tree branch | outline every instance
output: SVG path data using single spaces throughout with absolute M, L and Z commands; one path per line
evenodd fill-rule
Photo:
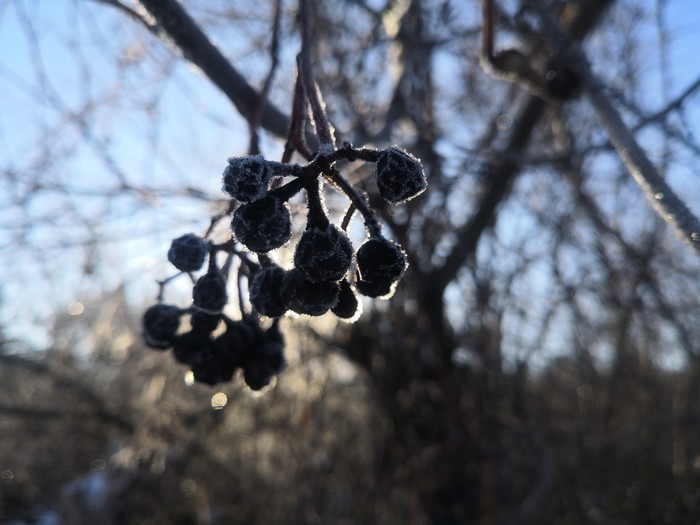
M 148 28 L 160 37 L 167 36 L 190 62 L 197 66 L 228 98 L 243 117 L 251 123 L 255 118 L 255 113 L 260 104 L 261 96 L 208 38 L 199 26 L 176 0 L 138 0 L 154 19 L 158 26 Z M 289 117 L 272 104 L 266 103 L 260 123 L 262 127 L 278 137 L 286 138 L 290 122 Z
M 700 255 L 700 221 L 690 210 L 685 203 L 666 182 L 637 141 L 632 131 L 624 122 L 620 113 L 611 102 L 602 83 L 594 74 L 584 51 L 567 36 L 540 6 L 536 6 L 534 2 L 532 9 L 539 14 L 543 29 L 550 40 L 568 50 L 573 59 L 572 66 L 582 82 L 584 91 L 590 100 L 618 155 L 644 193 L 647 199 L 660 217 L 672 226 L 678 235 Z
M 317 134 L 322 145 L 329 144 L 334 150 L 335 146 L 334 131 L 328 120 L 325 110 L 325 106 L 314 74 L 312 58 L 312 41 L 311 20 L 309 0 L 300 0 L 299 7 L 299 15 L 301 26 L 301 34 L 302 40 L 301 51 L 298 58 L 299 72 L 309 105 L 311 109 L 312 119 Z
M 531 95 L 514 121 L 511 134 L 503 150 L 494 154 L 484 165 L 484 179 L 489 181 L 490 185 L 483 197 L 475 214 L 457 233 L 457 242 L 441 267 L 434 269 L 434 277 L 430 279 L 432 286 L 437 286 L 442 290 L 454 279 L 465 261 L 475 250 L 481 235 L 493 221 L 497 208 L 506 197 L 513 181 L 520 172 L 520 164 L 510 160 L 524 153 L 531 135 L 544 113 L 545 103 L 538 97 Z M 570 4 L 562 13 L 561 22 L 568 30 L 571 39 L 581 40 L 593 29 L 613 0 L 589 0 Z

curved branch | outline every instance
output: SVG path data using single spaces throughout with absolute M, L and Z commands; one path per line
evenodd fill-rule
M 256 111 L 260 106 L 261 96 L 210 40 L 194 20 L 176 0 L 139 0 L 139 2 L 155 20 L 156 26 L 146 25 L 149 29 L 161 38 L 166 37 L 176 45 L 186 59 L 199 68 L 227 97 L 243 117 L 250 122 L 254 121 Z M 290 118 L 271 103 L 267 103 L 263 112 L 260 124 L 265 129 L 278 137 L 285 138 L 289 130 Z

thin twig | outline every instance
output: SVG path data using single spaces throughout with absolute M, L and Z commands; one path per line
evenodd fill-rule
M 249 123 L 250 131 L 250 136 L 249 155 L 256 155 L 260 153 L 258 128 L 259 129 L 268 101 L 269 94 L 279 62 L 279 34 L 281 15 L 281 0 L 276 0 L 273 22 L 272 36 L 270 48 L 271 62 L 269 71 L 260 94 L 258 105 Z
M 290 163 L 294 151 L 298 151 L 307 160 L 311 160 L 313 154 L 307 146 L 304 133 L 306 122 L 304 90 L 302 83 L 301 77 L 297 71 L 297 76 L 295 84 L 291 121 L 287 140 L 282 158 L 282 163 Z
M 366 201 L 340 173 L 333 167 L 329 164 L 323 167 L 323 172 L 329 179 L 332 183 L 339 187 L 344 194 L 350 199 L 352 203 L 362 215 L 367 229 L 371 236 L 381 235 L 381 226 L 376 218 L 375 214 Z

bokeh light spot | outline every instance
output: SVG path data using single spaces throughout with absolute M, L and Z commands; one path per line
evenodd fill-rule
M 227 404 L 228 400 L 226 395 L 222 392 L 218 392 L 212 396 L 211 401 L 211 405 L 214 409 L 219 410 L 223 408 Z
M 68 311 L 69 315 L 73 316 L 77 316 L 82 314 L 85 310 L 85 308 L 84 304 L 78 301 L 74 301 L 70 303 L 68 307 Z

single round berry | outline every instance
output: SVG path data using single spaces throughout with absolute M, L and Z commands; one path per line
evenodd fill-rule
M 287 301 L 283 293 L 287 272 L 282 268 L 274 264 L 272 264 L 255 271 L 251 276 L 249 282 L 249 294 L 250 302 L 258 313 L 270 317 L 278 317 L 284 315 L 288 309 Z
M 332 309 L 332 312 L 338 317 L 344 320 L 355 320 L 361 312 L 361 304 L 358 299 L 350 284 L 347 280 L 340 281 L 340 290 L 338 302 Z
M 194 305 L 208 312 L 220 312 L 224 307 L 228 301 L 228 297 L 226 287 L 226 281 L 222 273 L 217 270 L 210 270 L 198 279 L 193 289 L 193 301 Z
M 338 281 L 343 278 L 352 264 L 353 248 L 347 236 L 332 223 L 323 228 L 307 228 L 300 239 L 295 251 L 294 260 L 295 267 L 303 273 L 307 279 L 313 282 L 326 281 Z
M 380 195 L 386 200 L 395 204 L 402 203 L 415 197 L 424 191 L 428 186 L 421 161 L 407 152 L 395 146 L 391 146 L 379 154 L 376 165 L 376 177 Z
M 270 195 L 239 207 L 234 213 L 231 225 L 232 231 L 238 240 L 253 252 L 264 253 L 282 246 L 288 242 L 291 237 L 291 215 L 287 204 L 274 195 Z
M 206 257 L 208 250 L 207 242 L 200 237 L 192 233 L 188 233 L 177 238 L 172 241 L 168 254 L 168 260 L 179 270 L 185 272 L 192 272 L 200 270 Z
M 265 196 L 267 192 L 269 182 L 273 175 L 273 171 L 269 163 L 260 155 L 254 156 L 228 158 L 228 166 L 224 169 L 222 191 L 234 198 L 243 202 L 249 202 L 257 200 Z
M 368 282 L 375 282 L 388 283 L 399 280 L 407 267 L 407 260 L 405 254 L 399 245 L 379 235 L 369 238 L 358 250 L 357 255 L 357 266 L 360 273 L 360 280 Z
M 312 316 L 319 316 L 324 314 L 337 304 L 340 290 L 340 285 L 336 282 L 320 281 L 315 283 L 309 280 L 298 270 L 291 270 L 288 274 L 285 290 L 285 295 L 288 299 L 288 303 L 291 310 L 300 314 L 306 314 Z
M 179 327 L 180 321 L 180 309 L 175 306 L 159 303 L 148 308 L 143 315 L 142 322 L 143 333 L 145 344 L 150 347 L 156 349 L 166 349 L 171 345 Z

